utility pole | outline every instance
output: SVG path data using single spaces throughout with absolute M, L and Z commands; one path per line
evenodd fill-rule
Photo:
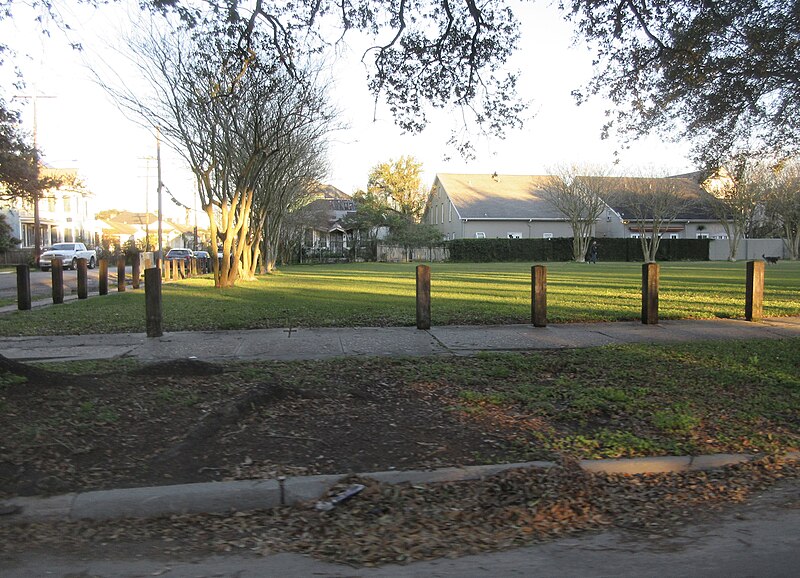
M 163 186 L 162 179 L 161 152 L 161 143 L 160 128 L 157 127 L 156 146 L 157 144 L 157 177 L 158 185 L 157 189 L 158 203 L 158 261 L 161 267 L 163 267 L 163 255 L 162 232 L 162 221 L 163 217 L 162 208 L 162 190 Z
M 152 249 L 150 244 L 149 213 L 149 195 L 150 161 L 157 159 L 151 156 L 146 156 L 139 158 L 146 161 L 146 174 L 145 213 L 145 222 L 146 238 L 145 251 L 149 253 Z
M 33 141 L 36 181 L 34 190 L 32 192 L 32 198 L 34 213 L 34 262 L 38 267 L 38 262 L 42 251 L 41 221 L 40 217 L 39 202 L 40 198 L 39 183 L 40 163 L 39 159 L 38 138 L 38 124 L 37 101 L 42 98 L 55 98 L 55 96 L 38 94 L 34 87 L 33 93 L 29 95 L 18 95 L 13 98 L 27 99 L 31 99 L 33 106 Z

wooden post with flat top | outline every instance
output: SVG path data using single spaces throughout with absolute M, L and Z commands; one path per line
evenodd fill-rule
M 659 319 L 658 314 L 658 303 L 660 266 L 655 263 L 645 263 L 642 267 L 642 308 L 641 319 L 643 324 L 658 324 Z
M 423 330 L 431 329 L 431 303 L 430 280 L 430 267 L 425 265 L 418 265 L 416 269 L 416 316 L 417 328 Z
M 54 304 L 63 304 L 64 300 L 63 264 L 63 259 L 53 259 L 51 262 L 52 297 Z
M 30 266 L 23 264 L 16 266 L 17 284 L 17 298 L 18 310 L 30 310 L 32 305 L 30 275 Z
M 531 319 L 534 327 L 547 327 L 547 313 L 546 276 L 547 272 L 545 266 L 538 265 L 531 268 Z
M 108 295 L 108 261 L 105 257 L 99 260 L 99 295 Z
M 762 319 L 763 314 L 764 280 L 765 262 L 758 260 L 748 261 L 746 265 L 746 287 L 745 310 L 745 317 L 747 321 L 758 321 Z
M 132 271 L 131 275 L 132 289 L 139 289 L 140 285 L 141 269 L 141 257 L 139 253 L 135 253 L 132 264 Z
M 145 270 L 145 293 L 146 315 L 146 332 L 148 337 L 159 337 L 163 335 L 162 320 L 161 281 L 161 271 L 157 268 L 149 268 Z
M 80 300 L 88 298 L 88 264 L 87 259 L 83 258 L 77 259 L 77 281 L 78 299 Z
M 125 292 L 126 290 L 125 270 L 126 264 L 126 259 L 124 255 L 118 257 L 117 262 L 117 292 Z

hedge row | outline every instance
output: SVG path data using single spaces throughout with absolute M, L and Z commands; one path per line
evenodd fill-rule
M 450 262 L 486 262 L 521 261 L 528 262 L 569 261 L 573 259 L 572 238 L 555 238 L 551 239 L 457 239 L 445 243 L 450 252 Z M 661 261 L 707 261 L 709 257 L 709 239 L 664 239 L 660 242 L 656 260 Z M 624 238 L 598 238 L 598 259 L 602 261 L 643 261 L 640 239 Z

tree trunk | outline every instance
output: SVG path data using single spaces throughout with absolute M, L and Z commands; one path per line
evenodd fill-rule
M 788 249 L 791 260 L 797 260 L 800 256 L 800 227 L 793 232 L 791 224 L 786 223 L 784 226 L 785 237 L 784 242 Z

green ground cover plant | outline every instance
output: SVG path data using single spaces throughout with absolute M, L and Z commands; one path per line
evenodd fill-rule
M 214 290 L 210 278 L 197 278 L 163 285 L 164 328 L 168 331 L 318 326 L 413 326 L 415 322 L 415 264 L 364 263 L 360 264 L 283 267 L 274 274 L 224 290 Z M 530 323 L 530 265 L 522 263 L 432 263 L 432 319 L 433 325 Z M 552 263 L 548 265 L 548 316 L 550 323 L 634 320 L 640 317 L 641 264 L 629 263 L 601 263 L 594 265 L 571 263 Z M 661 275 L 660 318 L 738 318 L 744 315 L 745 263 L 719 262 L 683 263 L 662 263 Z M 1 335 L 17 335 L 140 332 L 145 330 L 143 291 L 129 292 L 31 311 L 6 314 L 0 327 Z M 783 262 L 766 270 L 765 316 L 800 315 L 800 262 Z
M 157 436 L 136 450 L 152 456 L 179 440 L 212 410 L 268 383 L 283 392 L 279 399 L 219 431 L 221 441 L 211 438 L 202 441 L 202 454 L 215 456 L 215 443 L 228 448 L 221 459 L 269 464 L 272 469 L 309 473 L 383 469 L 402 463 L 408 467 L 435 467 L 454 464 L 512 462 L 568 456 L 576 458 L 606 458 L 727 453 L 781 453 L 800 449 L 800 339 L 653 344 L 619 345 L 572 350 L 513 353 L 487 353 L 466 357 L 376 358 L 282 362 L 246 362 L 226 364 L 224 373 L 207 378 L 147 377 L 131 359 L 124 370 L 137 379 L 118 382 L 137 391 L 135 395 L 117 388 L 84 390 L 79 386 L 35 392 L 41 408 L 28 406 L 25 421 L 11 405 L 23 402 L 12 397 L 4 408 L 7 436 L 21 435 L 19 444 L 36 444 L 38 439 L 73 439 L 75 425 L 112 437 L 106 444 L 131 446 L 130 423 L 170 423 L 175 437 Z M 115 360 L 47 367 L 74 374 L 91 371 L 100 377 L 121 370 Z M 211 471 L 232 469 L 230 463 L 192 462 L 190 476 L 201 466 Z M 360 451 L 377 453 L 358 463 Z M 14 387 L 0 384 L 0 392 Z M 264 444 L 265 438 L 281 442 Z M 386 458 L 386 448 L 395 454 Z

